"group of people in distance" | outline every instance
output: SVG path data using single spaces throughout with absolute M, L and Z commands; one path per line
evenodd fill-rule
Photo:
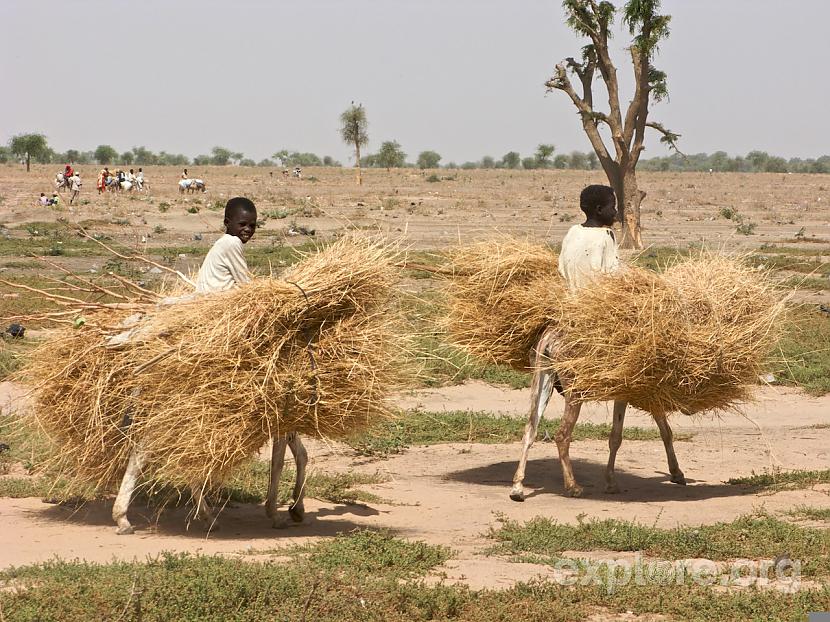
M 104 167 L 98 174 L 97 187 L 99 195 L 107 190 L 114 191 L 118 191 L 125 190 L 130 191 L 135 189 L 141 192 L 144 188 L 145 179 L 142 167 L 138 169 L 137 173 L 134 169 L 129 169 L 128 173 L 118 168 L 114 173 L 109 171 L 108 167 Z
M 74 200 L 78 197 L 82 183 L 79 172 L 74 169 L 71 164 L 66 164 L 64 170 L 56 175 L 55 184 L 56 190 L 53 192 L 51 197 L 46 197 L 45 193 L 41 193 L 39 200 L 39 204 L 43 206 L 58 206 L 60 201 L 59 196 L 57 191 L 64 187 L 70 190 L 70 205 L 74 203 Z

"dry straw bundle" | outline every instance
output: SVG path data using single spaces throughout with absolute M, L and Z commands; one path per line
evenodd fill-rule
M 777 341 L 785 305 L 768 276 L 742 264 L 741 260 L 708 253 L 679 262 L 662 275 L 632 266 L 599 279 L 594 286 L 566 295 L 557 273 L 555 255 L 546 249 L 512 241 L 476 245 L 458 252 L 454 259 L 457 270 L 451 288 L 450 332 L 458 345 L 473 355 L 486 360 L 521 366 L 544 328 L 555 327 L 560 338 L 560 353 L 550 366 L 569 381 L 570 390 L 588 401 L 623 400 L 651 413 L 683 412 L 687 414 L 724 409 L 745 398 Z
M 35 420 L 57 444 L 65 469 L 80 482 L 104 487 L 121 475 L 130 451 L 138 442 L 148 454 L 151 479 L 177 485 L 216 485 L 274 435 L 295 432 L 325 437 L 344 436 L 389 415 L 384 399 L 401 380 L 403 342 L 390 306 L 396 276 L 391 249 L 371 242 L 341 241 L 297 264 L 279 279 L 263 278 L 229 292 L 182 301 L 172 305 L 150 307 L 128 342 L 109 348 L 100 329 L 66 329 L 36 351 L 24 373 L 35 385 Z
M 448 285 L 449 303 L 447 326 L 451 341 L 474 357 L 490 362 L 508 365 L 518 369 L 528 369 L 530 352 L 544 329 L 558 321 L 565 290 L 557 271 L 557 256 L 546 248 L 512 239 L 507 239 L 494 242 L 484 242 L 460 248 L 452 256 L 452 278 Z

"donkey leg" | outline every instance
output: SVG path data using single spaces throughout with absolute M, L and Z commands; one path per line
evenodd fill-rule
M 219 529 L 217 521 L 217 513 L 211 506 L 208 500 L 203 487 L 196 485 L 190 485 L 191 496 L 195 510 L 195 516 L 203 525 L 207 531 L 215 531 Z
M 623 425 L 626 412 L 627 402 L 623 401 L 615 401 L 613 409 L 613 422 L 611 434 L 609 438 L 609 457 L 605 475 L 606 483 L 606 493 L 619 493 L 619 488 L 615 476 L 615 461 L 618 450 L 622 442 L 623 430 Z
M 565 407 L 560 427 L 555 435 L 555 440 L 558 450 L 563 473 L 563 478 L 567 496 L 576 497 L 580 497 L 584 489 L 576 483 L 569 455 L 569 447 L 571 442 L 573 429 L 579 417 L 581 409 L 581 402 L 571 397 L 566 394 L 565 401 Z
M 654 419 L 660 431 L 661 436 L 666 452 L 669 470 L 671 475 L 671 482 L 683 485 L 687 483 L 684 475 L 679 465 L 673 446 L 673 435 L 665 413 L 658 415 L 654 415 Z
M 288 442 L 287 436 L 280 436 L 272 439 L 272 452 L 268 493 L 266 500 L 266 514 L 272 521 L 272 527 L 277 528 L 284 527 L 284 520 L 280 520 L 278 516 L 277 509 L 279 503 L 278 496 L 278 491 L 279 483 L 284 464 L 285 453 Z
M 538 425 L 551 396 L 554 385 L 553 378 L 553 372 L 548 370 L 541 370 L 537 367 L 534 372 L 531 390 L 531 407 L 523 438 L 523 445 L 518 466 L 513 479 L 513 486 L 510 493 L 510 498 L 514 501 L 521 502 L 525 500 L 525 496 L 522 483 L 524 478 L 529 451 L 536 438 Z
M 140 473 L 145 461 L 145 455 L 140 447 L 135 447 L 130 455 L 125 473 L 122 480 L 116 499 L 113 506 L 112 517 L 117 525 L 117 529 L 116 533 L 120 535 L 125 535 L 134 533 L 134 529 L 127 517 L 127 513 Z
M 301 523 L 304 518 L 304 501 L 306 478 L 306 471 L 308 460 L 308 455 L 306 450 L 298 433 L 294 433 L 289 436 L 288 443 L 294 458 L 296 471 L 295 486 L 293 492 L 293 502 L 289 507 L 289 515 L 294 522 Z

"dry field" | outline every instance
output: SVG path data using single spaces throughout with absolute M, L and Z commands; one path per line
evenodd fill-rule
M 444 361 L 435 365 L 434 383 L 397 397 L 399 408 L 429 421 L 428 430 L 397 432 L 361 445 L 309 443 L 312 471 L 323 477 L 356 476 L 358 493 L 321 495 L 308 501 L 305 522 L 282 531 L 271 530 L 260 503 L 238 501 L 222 512 L 221 529 L 206 536 L 194 525 L 186 529 L 186 508 L 170 508 L 159 515 L 155 508 L 138 502 L 132 511 L 137 534 L 117 537 L 109 516 L 111 498 L 80 506 L 42 504 L 35 457 L 20 455 L 0 473 L 0 569 L 63 558 L 95 561 L 130 560 L 169 551 L 227 555 L 233 559 L 285 561 L 290 545 L 336 540 L 334 535 L 364 528 L 385 528 L 395 537 L 451 547 L 452 555 L 424 573 L 430 586 L 444 576 L 447 583 L 508 590 L 535 577 L 555 578 L 550 552 L 533 540 L 534 517 L 547 517 L 568 526 L 596 518 L 632 530 L 631 520 L 656 532 L 715 524 L 730 546 L 652 553 L 656 557 L 760 558 L 802 555 L 798 538 L 808 539 L 814 556 L 804 584 L 821 589 L 818 604 L 830 610 L 830 399 L 825 368 L 814 369 L 808 393 L 796 386 L 759 387 L 758 402 L 723 418 L 673 418 L 677 453 L 689 486 L 670 484 L 662 444 L 648 415 L 634 411 L 625 421 L 633 436 L 624 442 L 617 461 L 620 495 L 604 495 L 602 481 L 607 452 L 606 427 L 589 427 L 570 449 L 576 476 L 587 489 L 583 499 L 564 498 L 555 445 L 544 441 L 545 423 L 528 465 L 526 503 L 514 503 L 507 497 L 520 446 L 521 421 L 530 401 L 526 377 L 501 370 L 472 370 Z M 291 250 L 353 230 L 400 240 L 426 262 L 454 244 L 508 233 L 555 244 L 579 218 L 578 193 L 585 184 L 604 182 L 600 172 L 560 171 L 366 171 L 362 188 L 355 185 L 351 169 L 307 168 L 304 179 L 284 179 L 278 170 L 229 167 L 191 168 L 191 175 L 206 180 L 207 193 L 178 194 L 178 168 L 146 167 L 146 192 L 98 195 L 94 187 L 97 167 L 80 166 L 84 187 L 79 204 L 57 210 L 34 205 L 40 192 L 51 193 L 56 166 L 35 166 L 29 175 L 16 167 L 0 167 L 0 278 L 38 285 L 59 273 L 27 256 L 38 253 L 79 274 L 132 270 L 74 231 L 79 226 L 108 244 L 141 252 L 177 269 L 194 270 L 220 231 L 224 200 L 240 194 L 254 199 L 263 224 L 246 251 L 257 271 L 277 270 L 295 257 Z M 630 258 L 652 266 L 704 243 L 723 250 L 751 252 L 751 261 L 772 268 L 804 304 L 816 331 L 816 350 L 827 348 L 830 316 L 815 309 L 830 301 L 830 175 L 645 173 L 640 184 L 646 192 L 643 238 L 650 247 Z M 633 600 L 603 601 L 594 619 L 692 619 L 696 600 L 648 606 L 635 594 Z M 402 287 L 413 296 L 412 311 L 426 323 L 441 304 L 440 284 L 424 273 L 408 272 Z M 604 541 L 591 546 L 574 540 L 555 554 L 624 557 L 636 549 Z M 1 284 L 0 316 L 5 318 L 37 308 L 30 297 Z M 7 419 L 25 405 L 18 386 L 0 383 L 0 407 Z M 612 420 L 607 405 L 591 405 L 580 421 L 600 426 Z M 786 619 L 815 604 L 785 600 L 769 619 Z M 721 614 L 766 620 L 764 612 L 738 605 Z M 752 531 L 773 521 L 775 534 L 794 526 L 802 530 L 780 542 L 768 532 Z M 562 400 L 555 395 L 547 412 L 549 423 L 561 412 Z M 577 608 L 559 614 L 562 619 L 580 619 L 586 612 Z M 762 551 L 735 542 L 776 542 Z M 508 541 L 507 528 L 527 536 Z M 302 228 L 315 231 L 314 236 L 288 233 Z M 759 520 L 735 527 L 749 514 Z M 4 586 L 0 580 L 0 620 Z

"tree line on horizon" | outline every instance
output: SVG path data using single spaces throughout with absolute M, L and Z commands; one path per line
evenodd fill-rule
M 38 163 L 60 163 L 139 166 L 186 166 L 191 165 L 285 167 L 342 167 L 341 163 L 330 156 L 284 149 L 274 153 L 271 158 L 255 161 L 238 152 L 219 146 L 212 148 L 211 153 L 190 158 L 183 154 L 174 154 L 163 151 L 156 153 L 142 146 L 121 152 L 109 145 L 101 145 L 93 150 L 69 150 L 62 152 L 52 149 L 43 134 L 26 134 L 13 137 L 6 146 L 0 146 L 0 164 L 31 160 Z M 500 158 L 485 156 L 476 161 L 442 163 L 442 156 L 434 150 L 424 150 L 411 163 L 399 142 L 391 140 L 382 142 L 377 152 L 360 157 L 360 166 L 366 168 L 483 169 L 536 170 L 542 169 L 571 170 L 599 170 L 599 163 L 595 152 L 574 151 L 554 155 L 555 145 L 544 143 L 539 145 L 531 156 L 523 157 L 517 151 L 509 151 Z M 684 154 L 679 153 L 642 160 L 639 168 L 646 171 L 679 172 L 811 173 L 830 174 L 830 155 L 813 158 L 785 158 L 754 149 L 745 155 L 730 156 L 727 152 Z

